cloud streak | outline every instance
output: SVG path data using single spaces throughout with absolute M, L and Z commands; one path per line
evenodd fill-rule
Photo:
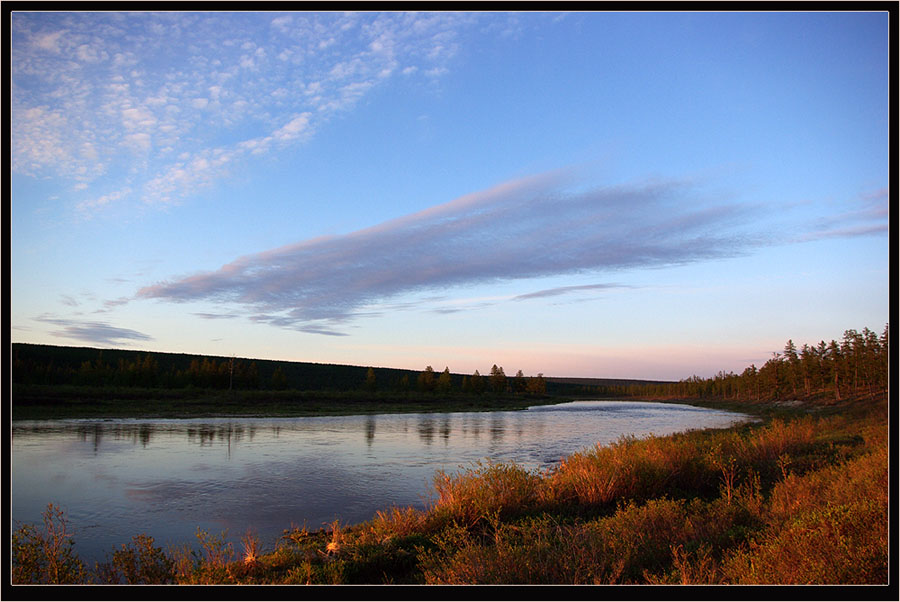
M 736 205 L 717 205 L 704 202 L 695 187 L 678 181 L 653 181 L 634 185 L 572 190 L 573 174 L 562 170 L 509 182 L 407 216 L 344 235 L 321 237 L 239 258 L 217 269 L 140 288 L 137 298 L 178 302 L 207 301 L 242 304 L 254 312 L 253 321 L 325 334 L 343 334 L 341 326 L 364 315 L 367 306 L 405 294 L 444 290 L 450 287 L 563 275 L 679 265 L 745 253 L 756 242 L 737 228 L 749 209 Z M 593 285 L 542 291 L 522 297 L 537 297 L 613 285 Z
M 798 237 L 797 242 L 803 242 L 834 238 L 846 238 L 887 234 L 889 230 L 889 190 L 886 188 L 861 195 L 849 204 L 849 210 L 839 214 L 821 218 L 814 224 L 812 230 Z
M 45 315 L 35 318 L 36 321 L 52 324 L 62 328 L 51 333 L 55 336 L 73 339 L 95 344 L 114 345 L 120 345 L 135 341 L 149 341 L 154 339 L 148 335 L 131 329 L 112 326 L 107 322 L 90 321 L 56 318 Z
M 618 288 L 622 288 L 621 285 L 611 284 L 592 284 L 588 285 L 583 285 L 556 287 L 554 288 L 541 290 L 516 296 L 513 300 L 526 300 L 530 299 L 552 297 L 570 294 L 570 293 L 583 291 L 606 290 Z

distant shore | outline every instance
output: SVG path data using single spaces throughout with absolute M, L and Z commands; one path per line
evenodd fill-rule
M 32 385 L 14 384 L 12 388 L 11 413 L 13 420 L 90 419 L 129 418 L 288 417 L 376 414 L 523 410 L 533 406 L 550 405 L 589 399 L 616 399 L 631 401 L 684 404 L 755 415 L 774 416 L 802 412 L 804 408 L 819 411 L 828 406 L 820 400 L 755 401 L 638 396 L 607 396 L 537 395 L 529 396 L 487 393 L 482 394 L 401 392 L 262 390 L 252 391 L 225 391 L 214 389 L 172 389 L 125 387 L 100 387 L 65 385 Z
M 217 416 L 252 416 L 283 417 L 385 413 L 515 410 L 537 405 L 548 405 L 572 401 L 571 397 L 488 394 L 477 395 L 404 392 L 255 390 L 227 391 L 207 389 L 177 389 L 35 385 L 14 384 L 12 388 L 12 420 L 84 418 L 191 418 Z

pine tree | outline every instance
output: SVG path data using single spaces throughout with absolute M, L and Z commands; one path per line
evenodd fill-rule
M 429 364 L 423 372 L 419 374 L 417 381 L 418 390 L 425 392 L 430 392 L 434 390 L 435 382 L 434 372 L 433 368 Z
M 842 352 L 836 341 L 832 340 L 828 346 L 827 353 L 828 363 L 830 367 L 830 373 L 833 379 L 834 391 L 835 400 L 841 400 L 840 388 L 841 384 Z
M 501 393 L 506 391 L 507 380 L 502 367 L 498 367 L 495 363 L 492 368 L 490 378 L 491 388 L 496 393 Z
M 483 378 L 480 374 L 476 368 L 470 380 L 470 386 L 472 391 L 477 394 L 481 394 L 484 390 L 484 383 Z
M 512 388 L 514 393 L 519 394 L 525 392 L 526 386 L 525 378 L 522 370 L 518 370 L 515 376 L 512 380 Z
M 451 389 L 452 383 L 451 374 L 448 367 L 445 367 L 445 369 L 440 375 L 437 380 L 436 388 L 439 392 L 444 393 L 448 393 Z
M 791 389 L 793 395 L 796 396 L 797 392 L 797 385 L 799 373 L 799 367 L 800 361 L 798 356 L 796 347 L 790 338 L 786 344 L 784 350 L 784 379 L 786 383 Z
M 539 373 L 537 377 L 528 378 L 526 390 L 529 394 L 542 395 L 546 393 L 546 383 L 542 373 Z
M 286 389 L 288 385 L 286 376 L 281 366 L 277 366 L 272 376 L 271 381 L 271 388 L 277 390 Z
M 373 368 L 369 367 L 367 371 L 365 380 L 364 384 L 364 388 L 366 391 L 373 392 L 376 390 L 376 376 Z

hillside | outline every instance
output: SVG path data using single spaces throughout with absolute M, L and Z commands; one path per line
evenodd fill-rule
M 391 368 L 175 353 L 13 343 L 11 347 L 12 382 L 20 384 L 114 386 L 176 389 L 190 387 L 219 389 L 254 390 L 349 391 L 366 388 L 370 368 L 374 376 L 374 386 L 379 390 L 407 391 L 416 389 L 422 371 Z M 546 377 L 546 393 L 555 395 L 610 394 L 621 388 L 630 386 L 659 384 L 664 381 L 588 378 Z M 472 375 L 450 372 L 451 389 L 462 391 Z M 435 367 L 434 379 L 440 375 L 440 367 Z M 491 375 L 488 368 L 481 376 L 486 379 Z M 513 374 L 506 374 L 509 381 Z

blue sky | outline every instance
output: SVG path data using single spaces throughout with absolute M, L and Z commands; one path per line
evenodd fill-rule
M 470 374 L 498 364 L 510 374 L 677 379 L 761 365 L 790 338 L 799 345 L 840 338 L 846 328 L 882 330 L 889 317 L 889 42 L 887 13 L 270 13 L 22 13 L 12 13 L 11 160 L 11 320 L 13 341 L 422 369 L 427 365 Z

